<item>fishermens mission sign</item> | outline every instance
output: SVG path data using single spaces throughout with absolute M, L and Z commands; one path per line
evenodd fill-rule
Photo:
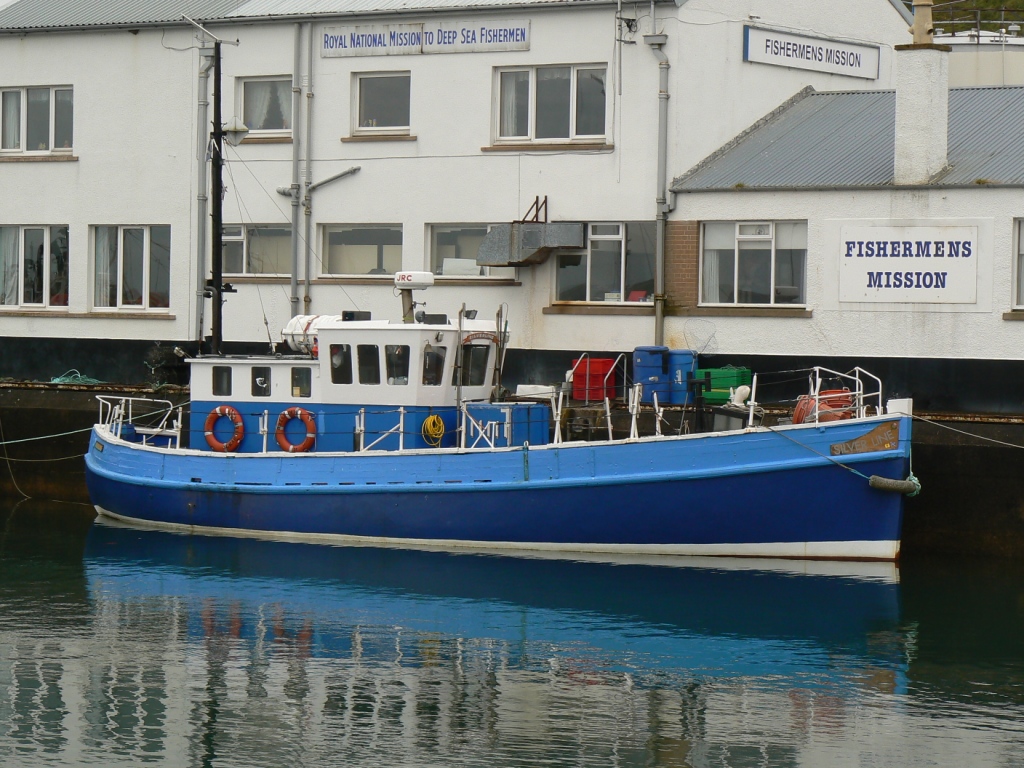
M 838 251 L 840 301 L 851 302 L 941 303 L 946 304 L 977 302 L 978 228 L 973 226 L 843 226 Z

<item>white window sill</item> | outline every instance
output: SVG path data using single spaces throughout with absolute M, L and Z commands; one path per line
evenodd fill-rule
M 407 132 L 364 134 L 354 134 L 349 136 L 341 137 L 341 141 L 347 143 L 355 142 L 402 141 L 416 141 L 418 136 L 414 135 Z
M 0 154 L 0 163 L 7 162 L 77 162 L 79 157 L 70 153 L 59 152 L 61 153 L 39 154 L 26 153 L 16 154 Z
M 292 138 L 291 131 L 287 132 L 276 132 L 256 133 L 250 132 L 243 138 L 240 144 L 292 144 Z
M 606 152 L 614 150 L 614 145 L 601 140 L 587 140 L 567 141 L 555 143 L 551 142 L 542 142 L 526 140 L 520 141 L 499 141 L 492 145 L 481 147 L 482 152 L 519 152 L 528 151 L 551 152 Z

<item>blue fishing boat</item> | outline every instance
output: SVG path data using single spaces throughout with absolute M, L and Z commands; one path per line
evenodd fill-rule
M 416 312 L 411 290 L 430 286 L 430 273 L 399 273 L 395 279 L 404 304 L 402 321 L 380 321 L 359 314 L 292 318 L 282 334 L 290 353 L 249 356 L 208 355 L 191 359 L 190 401 L 187 409 L 167 401 L 104 397 L 86 458 L 88 488 L 98 512 L 112 518 L 175 530 L 317 541 L 585 552 L 885 560 L 898 559 L 904 495 L 918 487 L 910 472 L 911 402 L 882 399 L 881 381 L 859 368 L 844 374 L 815 368 L 790 424 L 764 425 L 756 381 L 736 389 L 707 432 L 662 435 L 663 405 L 644 403 L 643 382 L 627 389 L 629 434 L 615 438 L 607 399 L 608 440 L 567 442 L 562 434 L 563 390 L 549 400 L 504 398 L 499 375 L 507 332 L 502 314 L 487 322 L 462 309 L 453 318 Z M 637 426 L 644 408 L 656 412 L 654 433 L 642 436 Z

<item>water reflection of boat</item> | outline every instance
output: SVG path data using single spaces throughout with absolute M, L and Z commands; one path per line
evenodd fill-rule
M 351 629 L 381 627 L 395 633 L 428 633 L 433 637 L 485 639 L 504 644 L 508 653 L 521 659 L 538 649 L 583 648 L 600 663 L 642 674 L 668 670 L 697 675 L 847 675 L 851 670 L 901 680 L 906 662 L 897 642 L 900 620 L 899 587 L 894 565 L 877 563 L 803 563 L 718 559 L 658 559 L 656 566 L 641 560 L 583 560 L 548 557 L 531 558 L 376 547 L 331 547 L 251 539 L 191 536 L 97 524 L 90 533 L 86 550 L 86 568 L 93 599 L 129 601 L 168 596 L 194 607 L 188 618 L 189 634 L 228 633 L 241 637 L 254 635 L 260 617 L 273 616 L 279 630 L 304 641 L 311 656 L 336 657 L 353 653 Z M 376 653 L 395 655 L 396 643 L 379 643 Z

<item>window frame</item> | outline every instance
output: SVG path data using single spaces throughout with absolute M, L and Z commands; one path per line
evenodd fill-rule
M 150 225 L 132 224 L 115 225 L 90 225 L 91 285 L 93 311 L 125 311 L 170 312 L 171 273 L 171 224 Z M 143 271 L 141 279 L 142 290 L 142 301 L 138 303 L 124 303 L 124 257 L 125 232 L 128 230 L 143 230 L 143 242 L 142 261 Z M 116 231 L 116 302 L 112 304 L 99 304 L 99 284 L 98 286 L 100 259 L 98 243 L 99 233 L 103 229 Z M 167 298 L 166 305 L 153 305 L 151 302 L 153 294 L 153 232 L 157 229 L 165 229 L 167 236 L 167 255 L 166 272 L 163 276 L 167 287 Z
M 1014 238 L 1016 242 L 1014 265 L 1014 281 L 1012 303 L 1012 308 L 1016 310 L 1024 309 L 1024 218 L 1019 218 L 1014 221 L 1016 231 Z
M 607 141 L 609 133 L 608 119 L 609 115 L 608 64 L 597 62 L 572 64 L 567 63 L 555 64 L 494 67 L 492 104 L 493 142 L 495 146 L 505 144 L 563 144 L 568 143 L 591 144 L 603 144 Z M 537 75 L 539 70 L 565 68 L 570 68 L 569 117 L 569 136 L 537 138 Z M 579 73 L 588 70 L 602 70 L 604 74 L 604 95 L 603 116 L 604 130 L 598 134 L 583 134 L 577 132 L 579 100 Z M 528 73 L 527 134 L 502 135 L 502 74 L 524 72 Z
M 6 304 L 7 287 L 4 276 L 7 271 L 2 262 L 5 253 L 0 252 L 0 308 L 11 309 L 23 308 L 34 309 L 53 309 L 68 310 L 70 295 L 70 227 L 63 225 L 0 225 L 0 229 L 16 230 L 16 284 L 8 287 L 13 288 L 16 301 Z M 28 263 L 25 251 L 26 232 L 39 230 L 43 231 L 43 262 L 41 292 L 42 302 L 29 302 L 25 300 L 25 292 Z M 64 279 L 67 285 L 63 295 L 64 303 L 53 303 L 51 279 L 52 262 L 54 257 L 53 244 L 60 230 L 64 230 L 65 240 L 64 251 Z
M 602 306 L 619 305 L 644 307 L 653 305 L 653 264 L 651 269 L 652 277 L 652 286 L 650 291 L 645 291 L 645 298 L 638 300 L 628 299 L 636 290 L 627 290 L 627 279 L 630 253 L 628 247 L 630 236 L 630 227 L 648 226 L 653 229 L 657 224 L 653 221 L 643 221 L 588 222 L 586 226 L 586 246 L 582 249 L 567 249 L 559 252 L 555 258 L 554 302 L 560 304 L 582 304 Z M 592 290 L 594 243 L 619 242 L 619 278 L 618 291 L 605 292 L 605 296 L 618 294 L 618 298 L 592 298 Z M 587 263 L 583 299 L 561 299 L 560 266 L 563 257 L 569 258 L 578 256 Z M 616 225 L 619 229 L 617 234 L 602 233 L 599 229 Z M 657 236 L 652 232 L 652 238 Z
M 443 273 L 443 263 L 445 259 L 437 259 L 438 253 L 438 234 L 446 234 L 466 230 L 484 230 L 485 234 L 490 231 L 494 224 L 474 223 L 432 223 L 427 225 L 428 230 L 426 243 L 429 250 L 427 256 L 428 269 L 437 277 L 441 279 L 494 280 L 518 280 L 518 272 L 515 266 L 501 267 L 478 265 L 477 274 L 457 274 L 447 275 Z M 476 254 L 472 260 L 476 262 Z M 452 258 L 461 258 L 458 255 Z
M 230 247 L 235 244 L 241 244 L 242 272 L 227 269 L 227 254 L 223 255 L 224 275 L 239 277 L 290 277 L 291 273 L 291 224 L 284 223 L 238 224 L 233 223 L 222 225 L 222 246 Z M 260 230 L 279 230 L 287 233 L 288 245 L 288 270 L 281 272 L 252 271 L 250 262 L 252 233 Z M 240 230 L 237 235 L 230 232 L 236 229 Z
M 750 219 L 748 220 L 706 220 L 701 222 L 698 256 L 698 306 L 704 307 L 785 308 L 807 308 L 807 270 L 808 262 L 807 231 L 808 221 L 801 219 Z M 734 225 L 733 246 L 733 273 L 732 280 L 733 302 L 718 302 L 706 301 L 704 297 L 706 230 L 707 224 L 730 224 Z M 782 224 L 804 224 L 803 270 L 800 301 L 777 301 L 779 288 L 787 287 L 776 284 L 777 262 L 777 244 L 778 227 Z M 740 265 L 741 243 L 763 241 L 770 237 L 771 247 L 769 261 L 769 302 L 740 301 Z M 741 227 L 762 227 L 767 226 L 770 230 L 770 235 L 763 232 L 742 232 Z
M 271 75 L 267 76 L 241 77 L 236 79 L 236 113 L 248 129 L 247 137 L 258 138 L 288 138 L 292 136 L 293 109 L 292 104 L 293 80 L 290 75 Z M 274 82 L 284 83 L 288 97 L 287 102 L 283 109 L 279 100 L 278 107 L 282 114 L 284 127 L 263 129 L 251 127 L 245 119 L 246 115 L 245 108 L 246 104 L 245 93 L 245 88 L 249 83 Z
M 321 225 L 321 244 L 320 275 L 325 278 L 361 278 L 392 277 L 397 272 L 403 270 L 404 249 L 405 241 L 403 223 L 326 223 Z M 396 244 L 390 243 L 365 244 L 374 245 L 379 249 L 376 255 L 376 266 L 365 272 L 335 271 L 330 270 L 332 260 L 330 238 L 333 233 L 356 230 L 377 230 L 397 232 L 400 240 L 397 269 L 389 271 L 385 264 L 389 256 L 382 250 Z
M 70 85 L 32 85 L 16 87 L 0 87 L 0 156 L 28 156 L 71 155 L 74 149 L 74 88 Z M 29 106 L 28 93 L 35 90 L 48 90 L 48 107 L 47 147 L 43 149 L 28 149 L 26 145 L 28 140 Z M 2 136 L 7 124 L 3 116 L 5 96 L 12 93 L 19 94 L 18 101 L 19 106 L 17 147 L 3 148 Z M 57 92 L 71 92 L 70 141 L 67 147 L 56 147 L 58 135 L 57 126 Z
M 352 72 L 353 80 L 351 90 L 351 136 L 366 137 L 411 136 L 412 111 L 411 70 Z M 361 110 L 364 81 L 390 79 L 405 78 L 408 82 L 408 101 L 405 107 L 408 114 L 408 125 L 389 125 L 385 126 L 371 125 L 362 125 L 363 120 Z

